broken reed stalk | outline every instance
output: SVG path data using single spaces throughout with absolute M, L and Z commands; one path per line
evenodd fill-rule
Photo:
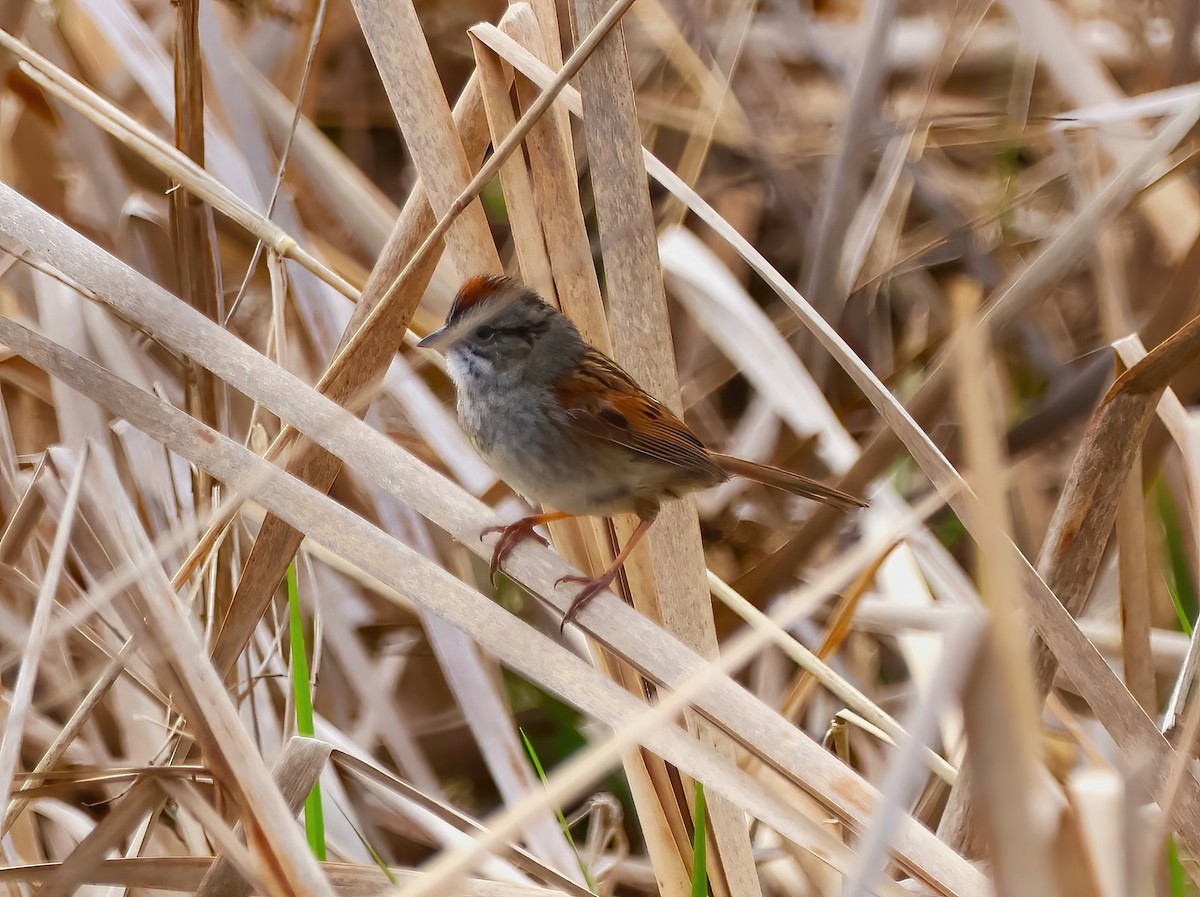
M 1100 567 L 1100 560 L 1112 531 L 1122 490 L 1163 394 L 1172 378 L 1195 360 L 1200 349 L 1200 315 L 1182 327 L 1116 380 L 1091 418 L 1074 459 L 1036 564 L 1038 573 L 1072 616 L 1078 616 L 1084 607 Z M 1039 638 L 1034 645 L 1035 684 L 1041 698 L 1049 694 L 1058 661 Z

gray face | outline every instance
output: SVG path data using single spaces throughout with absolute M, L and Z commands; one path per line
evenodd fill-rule
M 567 318 L 540 300 L 521 294 L 508 302 L 499 296 L 468 310 L 445 328 L 451 344 L 446 348 L 449 373 L 461 389 L 485 379 L 496 387 L 520 381 L 528 385 L 551 381 L 578 356 L 584 346 L 577 330 Z
M 455 327 L 458 338 L 448 352 L 448 360 L 456 380 L 461 376 L 465 378 L 500 375 L 524 367 L 538 339 L 544 335 L 548 325 L 544 320 L 532 321 L 527 318 L 514 320 L 510 309 L 506 313 L 496 315 L 476 314 Z

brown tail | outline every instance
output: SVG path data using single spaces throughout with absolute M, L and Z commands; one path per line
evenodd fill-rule
M 825 485 L 813 479 L 772 466 L 760 464 L 723 454 L 711 453 L 712 458 L 731 475 L 743 477 L 793 494 L 836 506 L 847 510 L 867 506 L 867 502 L 849 494 Z

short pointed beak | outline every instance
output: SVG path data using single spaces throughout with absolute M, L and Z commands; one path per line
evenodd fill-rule
M 440 350 L 445 341 L 445 327 L 434 331 L 421 340 L 417 345 L 421 348 L 428 348 L 436 350 Z

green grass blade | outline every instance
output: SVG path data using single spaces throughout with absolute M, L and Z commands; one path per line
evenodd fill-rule
M 387 864 L 370 842 L 349 817 L 339 803 L 335 801 L 334 806 L 338 811 L 370 855 L 373 861 L 393 886 L 398 886 L 399 882 Z
M 695 790 L 692 880 L 691 897 L 708 897 L 708 884 L 706 860 L 706 839 L 707 829 L 706 798 L 703 784 L 699 781 L 695 781 Z
M 1190 637 L 1193 628 L 1188 606 L 1195 603 L 1195 590 L 1187 560 L 1187 549 L 1178 519 L 1176 506 L 1161 476 L 1155 484 L 1154 489 L 1158 514 L 1164 537 L 1165 557 L 1163 561 L 1163 574 L 1181 630 Z
M 594 892 L 597 888 L 588 868 L 578 850 L 565 817 L 560 808 L 556 806 L 554 810 L 557 819 L 568 843 L 575 855 L 588 888 Z M 534 747 L 523 729 L 518 729 L 525 749 L 542 784 L 546 784 L 547 778 Z
M 292 678 L 297 731 L 300 736 L 314 737 L 314 719 L 309 669 L 295 565 L 294 561 L 287 571 L 287 586 L 289 613 L 289 636 Z M 305 823 L 308 842 L 318 860 L 326 860 L 326 848 L 320 783 L 316 782 L 305 801 Z
M 1168 840 L 1169 885 L 1169 894 L 1173 897 L 1186 897 L 1189 893 L 1187 885 L 1187 875 L 1179 858 L 1178 849 L 1173 837 Z

